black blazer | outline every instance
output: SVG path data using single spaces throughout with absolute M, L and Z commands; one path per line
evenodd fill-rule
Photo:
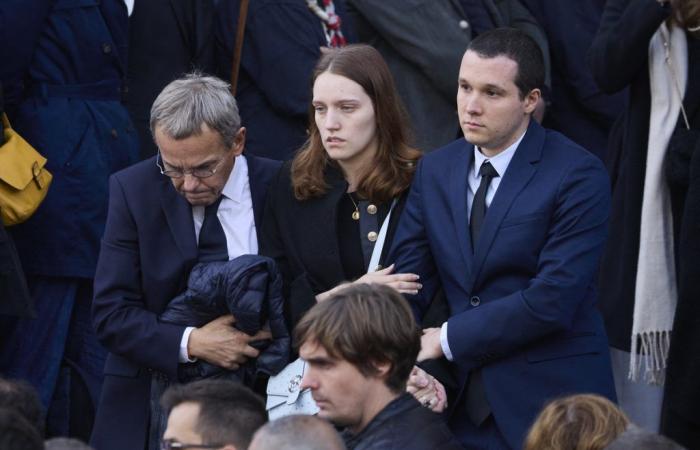
M 315 296 L 336 286 L 346 280 L 342 262 L 340 258 L 337 228 L 337 206 L 347 190 L 347 183 L 339 170 L 332 168 L 327 169 L 326 181 L 330 187 L 326 194 L 321 197 L 299 202 L 294 196 L 291 181 L 291 162 L 287 162 L 283 166 L 268 192 L 259 244 L 259 254 L 275 259 L 283 275 L 285 303 L 285 314 L 291 330 L 308 309 L 315 305 Z M 384 265 L 405 200 L 404 194 L 392 212 L 385 242 L 379 264 Z

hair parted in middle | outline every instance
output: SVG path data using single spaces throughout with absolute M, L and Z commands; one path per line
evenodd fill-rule
M 410 133 L 409 120 L 396 90 L 394 80 L 386 63 L 378 51 L 369 45 L 355 44 L 344 47 L 324 51 L 314 70 L 311 87 L 319 76 L 326 72 L 345 77 L 360 85 L 372 101 L 377 128 L 378 146 L 375 163 L 367 174 L 363 176 L 357 191 L 359 195 L 374 202 L 383 203 L 391 200 L 409 187 L 415 168 L 416 161 L 420 158 L 421 153 L 409 145 Z M 309 138 L 296 155 L 292 164 L 291 175 L 295 198 L 305 200 L 323 195 L 328 188 L 324 178 L 324 172 L 328 164 L 337 164 L 329 158 L 324 148 L 316 122 L 314 108 L 310 103 L 309 110 Z
M 580 394 L 557 399 L 549 403 L 541 412 L 527 435 L 524 446 L 524 450 L 557 450 L 561 449 L 584 450 L 603 450 L 616 438 L 625 431 L 630 422 L 624 413 L 614 404 L 609 400 L 599 395 L 587 394 Z
M 298 347 L 310 341 L 322 346 L 331 357 L 344 360 L 355 366 L 364 375 L 369 377 L 378 375 L 377 364 L 390 363 L 390 368 L 384 383 L 394 392 L 403 391 L 420 349 L 421 332 L 414 319 L 411 308 L 401 294 L 387 286 L 375 284 L 371 285 L 362 283 L 348 285 L 330 298 L 313 306 L 300 321 L 295 328 L 295 341 Z

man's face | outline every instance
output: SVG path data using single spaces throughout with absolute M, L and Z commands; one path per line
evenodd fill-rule
M 492 58 L 483 58 L 476 53 L 468 50 L 463 57 L 460 69 L 457 101 L 460 124 L 467 141 L 480 147 L 486 156 L 494 156 L 513 144 L 526 130 L 530 119 L 530 115 L 534 110 L 540 95 L 539 90 L 535 89 L 521 99 L 515 81 L 518 71 L 517 63 L 506 56 L 499 56 Z
M 245 140 L 245 128 L 240 129 L 231 148 L 227 149 L 223 143 L 220 134 L 203 123 L 201 134 L 178 140 L 172 138 L 162 131 L 160 127 L 156 126 L 155 133 L 155 141 L 160 151 L 163 168 L 167 170 L 180 170 L 189 171 L 195 169 L 214 169 L 216 174 L 205 178 L 198 178 L 189 173 L 179 178 L 172 178 L 172 182 L 176 190 L 188 200 L 189 204 L 206 206 L 214 202 L 220 195 L 226 183 L 233 168 L 235 157 L 242 153 Z
M 203 437 L 196 431 L 200 408 L 199 404 L 192 402 L 186 402 L 176 405 L 171 411 L 167 423 L 167 427 L 163 436 L 163 440 L 185 444 L 199 445 L 203 444 Z
M 362 374 L 355 366 L 344 360 L 331 357 L 325 349 L 315 341 L 303 343 L 299 350 L 300 357 L 306 361 L 307 365 L 301 385 L 302 389 L 310 388 L 314 399 L 320 409 L 319 416 L 330 421 L 339 426 L 347 427 L 353 432 L 359 432 L 373 417 L 372 405 L 373 395 L 377 388 L 384 385 L 384 381 L 377 377 L 368 377 Z

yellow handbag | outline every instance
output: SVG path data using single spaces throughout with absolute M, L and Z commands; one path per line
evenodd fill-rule
M 47 160 L 10 127 L 9 119 L 2 113 L 2 121 L 4 128 L 4 142 L 0 147 L 0 215 L 4 226 L 14 225 L 25 221 L 34 213 L 45 197 L 53 176 L 44 167 Z

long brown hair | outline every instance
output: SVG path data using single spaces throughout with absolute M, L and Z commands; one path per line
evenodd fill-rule
M 359 183 L 357 192 L 360 196 L 379 203 L 387 202 L 398 195 L 409 187 L 420 152 L 409 145 L 409 128 L 407 116 L 396 91 L 393 79 L 386 63 L 377 50 L 367 45 L 358 44 L 325 51 L 317 64 L 313 74 L 312 85 L 322 73 L 327 72 L 345 77 L 359 84 L 372 100 L 377 128 L 378 147 L 374 163 Z M 310 104 L 309 113 L 309 138 L 292 161 L 291 178 L 295 196 L 299 201 L 323 195 L 328 188 L 324 178 L 324 172 L 328 164 L 337 164 L 329 158 L 324 148 L 316 122 L 314 109 Z
M 559 450 L 563 449 L 578 450 L 601 450 L 605 448 L 616 438 L 623 433 L 629 424 L 629 420 L 623 412 L 609 400 L 598 395 L 588 394 L 580 394 L 554 400 L 545 407 L 532 426 L 524 443 L 524 450 Z
M 673 13 L 672 17 L 680 26 L 687 29 L 688 28 L 698 27 L 700 24 L 700 1 L 680 0 L 671 0 L 671 5 Z M 697 36 L 700 35 L 700 31 L 694 31 L 693 35 Z

